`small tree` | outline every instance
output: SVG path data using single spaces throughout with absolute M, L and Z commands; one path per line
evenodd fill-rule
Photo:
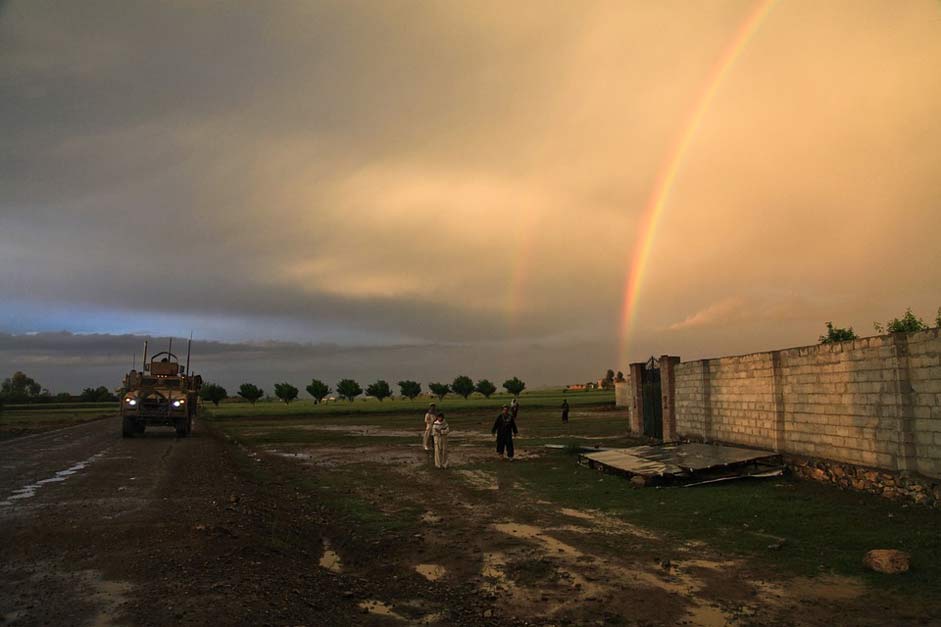
M 478 381 L 475 387 L 475 391 L 483 395 L 484 397 L 489 399 L 491 395 L 495 393 L 497 390 L 496 386 L 490 381 L 486 379 L 482 379 Z
M 429 383 L 428 386 L 431 392 L 437 396 L 440 401 L 451 391 L 449 384 L 437 383 Z
M 410 380 L 403 381 L 399 381 L 398 386 L 400 387 L 401 395 L 408 398 L 410 400 L 414 400 L 421 392 L 421 384 L 418 382 Z
M 847 341 L 857 339 L 858 336 L 855 333 L 852 327 L 846 328 L 835 328 L 830 320 L 826 322 L 827 331 L 827 335 L 821 335 L 818 340 L 820 343 L 825 344 Z
M 625 377 L 622 371 L 618 371 L 616 374 L 615 378 L 615 382 L 623 382 L 625 381 Z
M 392 394 L 389 384 L 383 380 L 379 380 L 367 386 L 366 391 L 367 395 L 375 397 L 381 402 L 386 398 L 390 397 Z
M 227 397 L 227 391 L 220 385 L 212 383 L 206 383 L 201 387 L 199 395 L 202 400 L 210 402 L 216 406 Z
M 935 323 L 937 327 L 941 327 L 941 307 L 939 307 L 937 312 L 936 317 Z
M 286 404 L 288 404 L 297 398 L 298 394 L 298 388 L 286 382 L 276 383 L 274 387 L 275 395 Z
M 343 398 L 345 398 L 351 402 L 358 396 L 363 393 L 361 386 L 355 381 L 351 379 L 344 379 L 336 384 L 336 392 Z
M 257 401 L 265 395 L 264 391 L 253 384 L 249 383 L 244 383 L 239 386 L 238 396 L 249 402 L 254 406 Z
M 10 378 L 6 378 L 0 385 L 0 398 L 4 398 L 8 404 L 30 402 L 37 399 L 40 395 L 42 391 L 42 385 L 21 371 L 17 371 Z
M 463 375 L 456 377 L 451 386 L 451 390 L 456 394 L 460 395 L 466 400 L 470 394 L 474 392 L 475 388 L 473 381 L 470 377 Z
M 519 397 L 519 396 L 525 388 L 526 384 L 517 377 L 513 377 L 512 379 L 506 380 L 503 384 L 503 388 L 505 389 L 515 397 Z
M 116 396 L 105 386 L 100 386 L 95 388 L 88 387 L 83 389 L 79 397 L 80 402 L 105 402 L 117 400 Z
M 882 325 L 877 322 L 874 323 L 875 330 L 879 333 L 910 333 L 925 330 L 929 328 L 927 324 L 922 319 L 915 316 L 910 308 L 907 308 L 905 313 L 902 318 L 895 318 Z
M 320 403 L 329 395 L 331 391 L 330 387 L 321 381 L 316 379 L 313 379 L 310 385 L 306 386 L 306 390 L 314 399 L 316 404 Z

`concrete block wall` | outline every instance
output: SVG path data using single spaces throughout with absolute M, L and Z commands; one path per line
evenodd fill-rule
M 682 363 L 675 365 L 676 428 L 680 437 L 730 443 L 896 471 L 917 472 L 928 477 L 941 478 L 941 337 L 937 328 L 918 333 L 878 336 L 840 343 Z
M 930 477 L 941 478 L 941 330 L 934 329 L 929 331 L 910 335 L 907 342 L 908 352 L 908 377 L 911 390 L 910 395 L 912 418 L 912 438 L 917 472 Z

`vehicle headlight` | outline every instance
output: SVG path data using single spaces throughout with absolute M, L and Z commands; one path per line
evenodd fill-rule
M 132 398 L 127 398 L 129 399 L 126 399 L 127 404 L 131 406 L 135 406 L 137 404 L 137 400 Z
M 182 401 L 180 400 L 176 400 L 172 402 L 173 406 L 178 408 L 179 407 L 182 405 Z

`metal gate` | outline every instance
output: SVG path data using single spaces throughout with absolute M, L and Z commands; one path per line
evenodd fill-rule
M 644 369 L 642 380 L 643 412 L 643 433 L 647 436 L 659 439 L 663 439 L 663 430 L 660 371 L 657 363 L 652 357 Z

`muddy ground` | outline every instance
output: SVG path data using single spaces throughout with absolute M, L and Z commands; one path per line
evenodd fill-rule
M 121 440 L 118 420 L 110 419 L 0 443 L 0 624 L 47 625 L 287 624 L 291 625 L 406 624 L 473 625 L 517 624 L 738 625 L 871 625 L 940 624 L 936 605 L 877 590 L 862 578 L 824 572 L 808 577 L 768 569 L 768 562 L 722 553 L 704 542 L 688 540 L 589 508 L 560 504 L 527 484 L 520 469 L 537 462 L 559 471 L 591 473 L 576 466 L 573 457 L 524 446 L 517 462 L 496 461 L 486 430 L 468 426 L 453 436 L 451 468 L 437 470 L 411 430 L 380 424 L 320 425 L 310 430 L 321 439 L 279 442 L 277 424 L 235 429 L 225 424 L 199 423 L 192 438 L 179 440 L 169 431 L 154 430 L 142 438 Z

